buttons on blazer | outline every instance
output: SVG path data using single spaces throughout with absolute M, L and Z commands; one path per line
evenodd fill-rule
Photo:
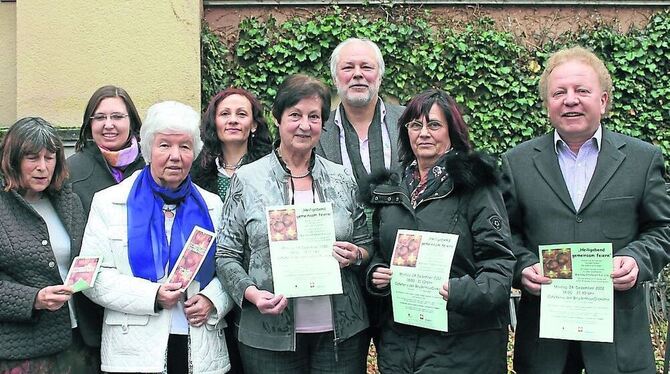
M 581 216 L 577 215 L 576 217 L 576 221 L 577 223 L 581 223 L 583 222 L 583 218 Z
M 45 240 L 42 240 L 41 244 L 44 246 L 45 246 L 49 243 L 48 242 L 45 238 Z
M 50 268 L 54 268 L 55 267 L 55 263 L 54 261 L 50 261 L 48 264 L 48 265 Z

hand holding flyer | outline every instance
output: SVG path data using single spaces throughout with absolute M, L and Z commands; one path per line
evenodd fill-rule
M 82 256 L 76 256 L 73 261 L 71 267 L 65 280 L 64 285 L 72 287 L 75 293 L 93 287 L 96 278 L 101 264 L 101 258 L 97 256 L 86 257 Z
M 202 228 L 198 226 L 195 226 L 186 243 L 171 273 L 168 278 L 168 283 L 181 283 L 181 290 L 185 290 L 190 285 L 205 259 L 214 241 L 215 233 Z
M 458 238 L 458 235 L 451 234 L 409 230 L 398 230 L 395 246 L 390 265 L 393 272 L 391 280 L 391 287 L 394 321 L 400 323 L 446 332 L 448 328 L 446 302 L 439 293 L 444 283 L 448 280 L 451 266 Z

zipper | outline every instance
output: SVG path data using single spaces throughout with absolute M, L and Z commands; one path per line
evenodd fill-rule
M 448 196 L 452 193 L 454 189 L 454 185 L 452 183 L 452 185 L 449 191 L 448 191 L 443 195 L 436 196 L 432 196 L 421 201 L 414 209 L 415 209 L 422 204 L 426 202 L 434 200 L 441 199 Z
M 334 348 L 335 362 L 338 362 L 338 342 L 339 340 L 337 336 L 337 331 L 335 317 L 335 305 L 333 295 L 329 295 L 330 300 L 331 304 L 331 316 L 333 328 L 333 336 L 334 336 L 333 340 Z

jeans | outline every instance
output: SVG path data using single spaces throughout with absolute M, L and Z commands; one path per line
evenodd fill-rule
M 366 362 L 369 339 L 364 331 L 346 340 L 339 342 L 336 349 L 333 340 L 333 331 L 320 333 L 302 333 L 296 334 L 296 351 L 273 351 L 255 348 L 239 343 L 239 347 L 245 374 L 319 374 L 323 373 L 342 374 L 364 374 L 366 370 Z

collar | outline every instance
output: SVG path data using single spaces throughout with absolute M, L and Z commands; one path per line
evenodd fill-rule
M 337 106 L 335 113 L 334 123 L 339 129 L 341 136 L 344 136 L 344 131 L 342 123 L 341 114 L 341 110 L 342 104 L 340 103 L 341 104 Z M 385 105 L 381 97 L 377 97 L 380 103 L 381 119 L 381 123 L 385 125 L 385 121 L 386 111 Z
M 560 135 L 556 129 L 554 129 L 554 137 L 553 135 L 554 140 L 553 145 L 554 143 L 554 150 L 558 155 L 559 151 L 559 147 L 568 147 L 567 143 L 562 139 Z M 595 148 L 599 151 L 601 147 L 602 141 L 602 125 L 599 125 L 596 131 L 593 135 L 590 140 L 594 141 Z

